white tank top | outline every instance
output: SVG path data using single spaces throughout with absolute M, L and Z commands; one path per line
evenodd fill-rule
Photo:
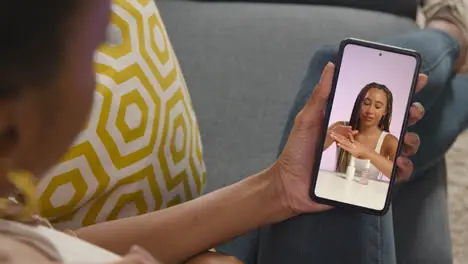
M 350 159 L 354 159 L 354 162 L 356 170 L 356 175 L 360 175 L 360 171 L 365 170 L 366 168 L 367 163 L 370 163 L 369 173 L 368 177 L 370 178 L 368 179 L 387 181 L 390 179 L 384 175 L 368 160 L 361 159 L 355 158 L 351 156 Z M 382 131 L 375 148 L 375 152 L 380 153 L 383 142 L 385 138 L 388 133 L 384 131 Z

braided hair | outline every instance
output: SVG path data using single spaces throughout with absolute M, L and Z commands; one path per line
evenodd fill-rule
M 370 89 L 375 89 L 385 92 L 387 102 L 386 107 L 386 113 L 381 119 L 378 126 L 382 131 L 389 132 L 390 125 L 392 116 L 393 96 L 391 91 L 385 85 L 373 82 L 364 86 L 359 93 L 354 104 L 350 119 L 348 125 L 352 127 L 353 130 L 358 130 L 360 126 L 360 113 L 362 104 L 367 94 Z M 338 152 L 338 155 L 336 167 L 336 171 L 344 173 L 348 165 L 350 154 L 342 149 L 340 148 Z

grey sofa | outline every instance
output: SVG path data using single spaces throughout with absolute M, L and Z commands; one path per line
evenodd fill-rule
M 384 13 L 346 8 L 309 5 L 273 3 L 238 3 L 195 2 L 184 0 L 158 0 L 157 3 L 182 66 L 191 94 L 201 130 L 208 173 L 207 191 L 235 182 L 266 167 L 274 161 L 285 122 L 289 111 L 312 54 L 322 45 L 337 43 L 345 37 L 353 37 L 376 40 L 400 33 L 416 30 L 417 26 L 413 20 Z M 444 237 L 434 237 L 430 227 L 423 225 L 421 219 L 406 219 L 403 215 L 424 203 L 425 197 L 415 197 L 401 189 L 398 197 L 406 203 L 394 212 L 394 217 L 400 228 L 395 231 L 398 255 L 414 255 L 414 260 L 406 259 L 398 263 L 417 263 L 417 258 L 424 259 L 429 251 L 442 259 L 450 259 L 450 247 L 439 245 L 449 243 L 448 230 Z M 421 218 L 431 218 L 443 228 L 447 227 L 446 218 L 433 216 L 427 208 L 421 210 Z M 442 162 L 430 172 L 435 174 L 434 181 L 445 179 L 445 164 Z M 425 240 L 424 246 L 415 241 Z

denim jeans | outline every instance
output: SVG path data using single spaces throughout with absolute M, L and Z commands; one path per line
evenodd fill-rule
M 425 106 L 425 118 L 408 129 L 419 134 L 422 143 L 419 151 L 412 159 L 415 166 L 415 171 L 410 181 L 397 187 L 390 212 L 381 217 L 356 213 L 340 209 L 335 209 L 324 213 L 302 215 L 289 220 L 253 231 L 217 247 L 219 252 L 237 257 L 248 264 L 344 264 L 407 264 L 452 264 L 451 245 L 448 224 L 446 189 L 446 176 L 444 155 L 459 134 L 464 130 L 468 123 L 468 76 L 456 75 L 454 71 L 454 64 L 459 52 L 459 43 L 449 35 L 437 30 L 425 29 L 381 41 L 384 43 L 416 50 L 422 55 L 422 72 L 429 76 L 429 84 L 414 98 Z M 337 45 L 320 49 L 313 57 L 289 115 L 279 150 L 281 151 L 289 135 L 296 115 L 302 108 L 319 80 L 322 71 L 327 62 L 335 60 L 338 50 Z

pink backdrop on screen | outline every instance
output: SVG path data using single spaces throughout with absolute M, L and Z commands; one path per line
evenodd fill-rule
M 330 125 L 338 121 L 349 121 L 353 106 L 358 94 L 363 87 L 371 82 L 375 82 L 386 85 L 393 94 L 393 111 L 390 129 L 390 133 L 399 138 L 401 131 L 406 108 L 416 65 L 416 60 L 412 57 L 388 52 L 384 52 L 354 45 L 346 45 L 342 62 L 329 123 Z M 334 144 L 323 153 L 321 164 L 321 169 L 330 170 L 335 170 L 336 162 L 336 145 Z M 381 52 L 382 56 L 377 55 Z

